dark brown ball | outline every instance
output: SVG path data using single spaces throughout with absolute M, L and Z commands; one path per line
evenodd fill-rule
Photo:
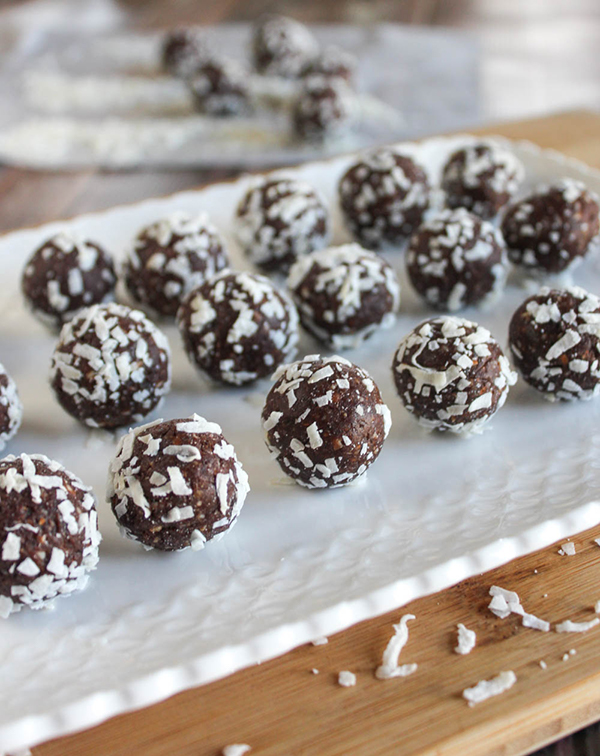
M 341 208 L 347 228 L 362 245 L 370 249 L 377 249 L 401 244 L 421 222 L 430 200 L 430 186 L 425 172 L 411 157 L 388 147 L 383 147 L 370 152 L 353 164 L 342 177 L 339 183 L 339 195 Z
M 273 377 L 275 382 L 266 399 L 262 414 L 262 422 L 268 448 L 284 472 L 302 486 L 310 488 L 326 488 L 343 486 L 362 476 L 378 456 L 391 426 L 391 418 L 388 408 L 383 402 L 378 388 L 367 372 L 340 357 L 322 358 L 318 355 L 310 355 L 300 361 L 280 367 Z
M 113 298 L 116 280 L 112 259 L 98 244 L 80 239 L 66 232 L 61 232 L 45 242 L 34 252 L 25 267 L 22 278 L 22 289 L 27 305 L 37 319 L 52 330 L 57 330 L 84 307 L 103 302 Z
M 101 537 L 97 527 L 96 501 L 91 490 L 60 464 L 40 454 L 21 454 L 20 457 L 9 456 L 0 461 L 0 616 L 5 617 L 27 605 L 34 610 L 45 607 L 57 596 L 68 595 L 85 587 L 89 572 L 96 567 L 98 560 L 98 547 Z
M 338 77 L 350 82 L 354 75 L 357 63 L 355 56 L 345 50 L 333 45 L 326 47 L 317 55 L 311 60 L 304 73 L 307 76 L 318 74 L 330 77 Z
M 22 421 L 23 406 L 19 396 L 15 382 L 7 372 L 3 365 L 0 364 L 0 450 L 4 449 L 7 442 L 15 436 L 19 429 Z
M 348 130 L 352 120 L 353 110 L 353 99 L 352 92 L 343 79 L 319 75 L 313 75 L 305 79 L 293 107 L 292 117 L 295 134 L 300 138 L 307 141 L 318 142 L 337 137 Z
M 205 33 L 200 27 L 186 27 L 176 29 L 168 32 L 163 39 L 161 54 L 162 65 L 166 71 L 174 76 L 186 78 L 192 75 L 210 55 Z
M 272 374 L 274 368 L 294 357 L 298 338 L 298 317 L 295 305 L 266 278 L 245 272 L 234 273 L 226 270 L 212 278 L 185 299 L 178 313 L 178 324 L 186 352 L 191 362 L 215 381 L 235 385 L 242 385 Z
M 204 213 L 193 218 L 179 211 L 140 230 L 123 264 L 123 276 L 126 287 L 136 303 L 161 317 L 174 318 L 182 301 L 188 293 L 202 284 L 209 278 L 228 265 L 228 259 L 221 236 Z
M 249 490 L 248 477 L 238 460 L 233 446 L 223 437 L 220 426 L 195 414 L 188 418 L 155 422 L 132 429 L 122 438 L 110 467 L 107 498 L 123 534 L 149 548 L 170 551 L 188 549 L 201 550 L 208 541 L 218 541 L 235 524 Z
M 63 327 L 52 358 L 50 377 L 51 385 L 61 406 L 72 416 L 87 426 L 109 429 L 122 427 L 139 421 L 157 406 L 170 387 L 170 351 L 166 337 L 143 313 L 125 306 L 112 303 L 107 305 L 97 305 L 82 311 Z
M 508 202 L 518 189 L 524 178 L 524 170 L 522 164 L 511 151 L 492 141 L 487 141 L 466 146 L 452 154 L 444 168 L 441 185 L 446 194 L 446 202 L 449 208 L 464 207 L 484 219 L 491 219 Z
M 408 275 L 415 290 L 427 303 L 436 308 L 453 312 L 470 305 L 489 306 L 499 298 L 503 291 L 507 276 L 508 261 L 503 239 L 492 224 L 479 218 L 465 209 L 443 211 L 421 225 L 410 240 L 406 258 Z
M 405 407 L 424 428 L 464 434 L 480 432 L 481 428 L 503 405 L 508 395 L 509 387 L 515 383 L 517 377 L 497 342 L 486 329 L 473 322 L 453 316 L 441 316 L 420 324 L 402 340 L 394 357 L 392 369 L 398 394 Z
M 400 287 L 393 269 L 379 256 L 364 249 L 359 244 L 348 244 L 314 252 L 298 260 L 290 270 L 287 285 L 298 308 L 303 326 L 318 339 L 335 349 L 354 348 L 380 328 L 387 328 L 393 324 L 400 301 Z
M 502 222 L 502 229 L 511 262 L 533 275 L 558 274 L 577 265 L 587 253 L 599 230 L 599 210 L 598 197 L 581 182 L 570 179 L 564 179 L 555 184 L 541 188 L 535 193 L 511 206 L 506 213 Z
M 289 178 L 267 178 L 255 181 L 246 192 L 237 208 L 235 221 L 237 238 L 245 253 L 253 263 L 265 270 L 286 272 L 296 259 L 327 245 L 330 235 L 329 213 L 323 200 L 313 188 L 305 182 Z
M 252 46 L 252 50 L 254 65 L 258 72 L 270 76 L 276 76 L 288 78 L 294 78 L 301 76 L 317 52 L 317 44 L 312 34 L 306 26 L 292 19 L 277 15 L 268 14 L 260 18 L 254 28 Z
M 197 68 L 188 80 L 188 84 L 198 110 L 212 116 L 230 116 L 239 115 L 249 111 L 250 105 L 248 87 L 248 78 L 243 69 L 233 61 L 221 60 L 212 57 Z
M 551 289 L 543 287 L 537 294 L 526 299 L 513 315 L 509 329 L 509 345 L 515 365 L 525 380 L 546 398 L 552 400 L 590 399 L 600 393 L 600 299 L 579 287 L 570 287 L 563 289 Z

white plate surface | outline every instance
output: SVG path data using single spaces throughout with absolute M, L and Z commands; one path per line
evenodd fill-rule
M 244 179 L 10 234 L 0 239 L 0 359 L 16 378 L 25 406 L 24 426 L 7 451 L 43 452 L 58 459 L 93 486 L 100 500 L 101 562 L 86 592 L 57 602 L 55 611 L 23 612 L 0 624 L 2 691 L 0 695 L 0 751 L 19 748 L 92 725 L 118 713 L 155 702 L 188 687 L 206 683 L 285 652 L 320 635 L 328 635 L 600 522 L 600 480 L 600 402 L 548 405 L 521 381 L 484 435 L 468 440 L 423 432 L 402 408 L 393 388 L 390 365 L 399 338 L 429 314 L 404 284 L 402 254 L 387 253 L 403 280 L 403 301 L 397 325 L 346 356 L 373 373 L 392 412 L 394 425 L 381 455 L 362 484 L 344 489 L 312 492 L 287 484 L 263 444 L 259 416 L 268 381 L 247 389 L 208 389 L 186 363 L 175 329 L 167 329 L 174 353 L 174 389 L 159 413 L 164 417 L 181 417 L 196 412 L 220 423 L 249 474 L 252 489 L 236 528 L 221 542 L 196 553 L 163 554 L 145 551 L 120 536 L 108 507 L 102 502 L 107 467 L 114 443 L 87 434 L 58 407 L 45 380 L 54 341 L 26 313 L 17 290 L 23 262 L 38 243 L 60 228 L 71 227 L 120 254 L 140 226 L 176 209 L 208 211 L 225 235 L 230 228 L 232 210 L 248 182 Z M 585 179 L 590 187 L 600 192 L 600 175 L 578 163 L 523 143 L 513 146 L 525 164 L 530 182 L 566 175 Z M 351 158 L 343 157 L 290 170 L 311 182 L 333 203 L 335 183 Z M 504 344 L 509 316 L 527 292 L 513 284 L 492 314 L 466 310 L 466 316 L 483 322 Z M 411 148 L 434 179 L 444 159 L 465 137 L 433 139 Z M 595 256 L 575 271 L 574 281 L 600 292 L 600 268 Z M 232 240 L 233 264 L 247 267 Z M 312 353 L 319 348 L 307 338 L 301 348 Z M 336 217 L 336 241 L 345 240 Z

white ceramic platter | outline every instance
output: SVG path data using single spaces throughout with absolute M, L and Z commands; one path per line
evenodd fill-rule
M 228 237 L 232 211 L 249 180 L 241 180 L 9 234 L 0 239 L 0 358 L 17 380 L 25 407 L 24 427 L 7 451 L 43 452 L 59 460 L 93 486 L 100 500 L 101 560 L 86 592 L 57 602 L 55 611 L 24 611 L 0 623 L 0 750 L 11 750 L 92 725 L 118 713 L 158 701 L 185 688 L 206 683 L 383 612 L 600 522 L 600 473 L 600 402 L 549 405 L 520 382 L 485 434 L 468 440 L 423 432 L 401 406 L 393 388 L 390 365 L 399 338 L 428 314 L 404 284 L 402 253 L 386 254 L 403 278 L 403 303 L 397 325 L 346 356 L 373 373 L 392 412 L 394 425 L 381 455 L 362 484 L 344 489 L 311 492 L 286 483 L 263 444 L 259 416 L 268 381 L 248 389 L 211 389 L 204 386 L 186 362 L 175 329 L 168 330 L 174 353 L 174 389 L 159 414 L 169 418 L 198 413 L 220 423 L 249 474 L 252 489 L 236 528 L 221 542 L 198 552 L 167 554 L 147 552 L 120 536 L 108 507 L 102 502 L 107 467 L 114 448 L 114 440 L 89 435 L 58 407 L 45 380 L 54 340 L 23 309 L 18 288 L 23 261 L 40 242 L 60 228 L 71 227 L 120 255 L 139 227 L 177 209 L 207 212 Z M 529 182 L 567 175 L 583 179 L 600 192 L 600 175 L 582 165 L 523 143 L 512 146 L 526 166 Z M 288 171 L 310 181 L 334 204 L 334 187 L 350 158 L 342 157 Z M 478 319 L 504 343 L 510 315 L 527 293 L 513 284 L 492 313 L 465 312 L 467 317 Z M 435 179 L 444 158 L 466 138 L 452 137 L 407 146 Z M 575 272 L 575 281 L 600 292 L 600 267 L 594 256 Z M 242 257 L 231 240 L 233 264 L 245 267 Z M 319 347 L 306 338 L 301 349 L 315 353 Z M 336 214 L 336 241 L 345 240 Z

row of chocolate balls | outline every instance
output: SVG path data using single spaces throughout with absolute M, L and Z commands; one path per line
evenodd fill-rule
M 350 85 L 356 65 L 354 56 L 332 45 L 321 50 L 308 28 L 291 19 L 278 16 L 262 17 L 255 26 L 252 41 L 253 65 L 257 72 L 266 75 L 300 80 L 291 109 L 292 123 L 296 136 L 313 141 L 327 138 L 347 127 L 351 121 L 353 113 L 353 93 Z M 172 30 L 162 40 L 161 63 L 166 72 L 179 78 L 187 84 L 198 110 L 212 116 L 230 116 L 244 114 L 252 110 L 250 76 L 242 65 L 215 52 L 206 33 L 196 26 Z
M 237 519 L 249 488 L 247 476 L 218 425 L 195 416 L 185 419 L 155 422 L 133 429 L 122 438 L 110 469 L 108 498 L 123 533 L 149 548 L 168 550 L 198 549 L 227 532 Z M 324 488 L 345 485 L 360 477 L 377 458 L 392 424 L 390 414 L 372 377 L 364 370 L 342 358 L 313 355 L 278 368 L 261 415 L 269 449 L 285 473 L 307 488 Z M 87 573 L 97 565 L 99 536 L 93 494 L 75 476 L 39 454 L 0 461 L 0 530 L 5 533 L 0 555 L 0 614 L 6 616 L 24 605 L 39 608 L 59 595 L 68 594 L 84 586 Z M 503 404 L 516 377 L 497 342 L 485 328 L 454 316 L 442 316 L 418 325 L 400 344 L 392 362 L 397 390 L 407 409 L 426 427 L 462 433 L 477 432 Z M 599 387 L 600 301 L 580 288 L 543 290 L 523 303 L 511 320 L 510 345 L 514 359 L 528 381 L 552 399 L 591 398 Z M 19 399 L 14 384 L 4 374 L 1 406 Z

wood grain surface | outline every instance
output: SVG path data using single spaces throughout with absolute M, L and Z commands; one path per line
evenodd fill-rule
M 600 627 L 584 635 L 543 633 L 521 627 L 519 618 L 497 619 L 487 610 L 489 586 L 494 583 L 519 592 L 526 610 L 553 622 L 592 619 L 594 603 L 600 599 L 600 549 L 593 539 L 600 537 L 599 527 L 572 539 L 578 548 L 575 557 L 560 556 L 557 544 L 381 617 L 360 624 L 330 639 L 328 646 L 304 646 L 280 658 L 240 672 L 224 680 L 180 694 L 151 708 L 119 716 L 93 729 L 33 748 L 34 756 L 216 756 L 227 743 L 250 743 L 255 753 L 267 756 L 373 756 L 388 754 L 403 756 L 524 754 L 600 718 Z M 514 139 L 529 139 L 543 147 L 556 149 L 600 168 L 600 116 L 582 112 L 490 127 L 478 133 L 498 133 Z M 419 663 L 418 672 L 406 679 L 378 681 L 373 674 L 392 631 L 392 625 L 405 612 L 416 614 L 402 660 Z M 460 695 L 463 689 L 509 668 L 519 679 L 513 690 L 470 709 Z M 454 654 L 458 621 L 477 631 L 478 645 L 468 657 Z M 64 206 L 53 206 L 40 221 L 72 212 L 83 199 L 75 189 Z M 337 684 L 338 673 L 345 669 L 357 674 L 357 686 L 346 690 Z M 545 671 L 538 666 L 541 658 L 549 665 Z M 87 184 L 82 175 L 80 190 Z

